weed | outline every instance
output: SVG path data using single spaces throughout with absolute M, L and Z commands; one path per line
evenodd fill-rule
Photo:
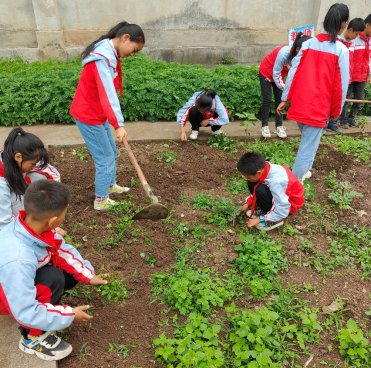
M 368 340 L 364 336 L 362 331 L 359 327 L 356 321 L 350 318 L 347 322 L 346 328 L 341 329 L 338 334 L 339 345 L 339 349 L 340 353 L 346 360 L 347 366 L 352 367 L 364 367 L 369 366 L 369 359 L 371 355 L 371 346 Z
M 168 304 L 173 308 L 177 310 L 184 315 L 193 312 L 210 313 L 214 307 L 218 306 L 220 307 L 233 296 L 233 291 L 227 290 L 224 282 L 214 273 L 208 269 L 194 269 L 187 266 L 178 270 L 174 273 L 158 273 L 153 276 L 152 281 L 152 292 L 157 298 Z
M 125 282 L 122 278 L 121 280 L 117 279 L 113 279 L 113 275 L 110 275 L 109 279 L 107 284 L 98 286 L 98 289 L 101 294 L 103 298 L 106 302 L 110 301 L 115 302 L 122 302 L 127 296 L 127 291 Z
M 109 343 L 108 350 L 108 352 L 112 353 L 116 353 L 120 355 L 121 357 L 125 358 L 128 356 L 129 352 L 129 348 L 125 345 L 123 344 Z
M 225 361 L 218 335 L 221 330 L 221 325 L 216 324 L 212 324 L 205 318 L 201 315 L 196 313 L 190 313 L 188 320 L 184 326 L 177 326 L 174 332 L 174 338 L 168 338 L 163 332 L 158 338 L 154 340 L 153 344 L 156 349 L 155 355 L 159 362 L 169 367 L 182 367 L 186 368 L 197 367 L 214 367 L 212 368 L 224 367 Z
M 156 157 L 157 161 L 162 162 L 168 163 L 169 164 L 173 164 L 177 159 L 176 153 L 170 150 L 165 150 L 157 155 Z
M 247 190 L 247 185 L 246 180 L 238 171 L 234 171 L 229 179 L 226 184 L 227 191 L 234 195 L 243 194 L 245 194 Z
M 211 147 L 228 152 L 235 153 L 237 152 L 236 143 L 234 139 L 226 137 L 225 135 L 221 134 L 217 135 L 213 135 L 208 139 L 207 144 Z
M 86 147 L 80 147 L 82 148 L 74 149 L 72 151 L 72 155 L 76 156 L 82 161 L 87 161 L 88 155 L 88 151 Z
M 82 360 L 87 358 L 87 357 L 91 356 L 90 347 L 87 342 L 84 342 L 81 346 L 78 354 L 78 358 Z
M 202 210 L 206 210 L 212 208 L 214 200 L 209 196 L 203 193 L 199 193 L 195 195 L 193 199 L 193 203 L 192 207 L 193 209 Z
M 145 253 L 146 252 L 141 252 L 140 255 L 140 257 L 146 260 L 147 264 L 151 265 L 149 266 L 153 266 L 155 265 L 157 261 L 155 257 L 153 256 L 151 256 Z
M 255 125 L 258 121 L 254 113 L 245 112 L 243 113 L 236 113 L 236 116 L 240 119 L 242 119 L 241 123 L 240 121 L 240 126 L 246 128 L 244 129 L 246 136 L 250 136 L 250 127 L 255 126 Z

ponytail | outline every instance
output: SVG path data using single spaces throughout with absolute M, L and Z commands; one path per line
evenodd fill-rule
M 81 54 L 81 58 L 83 59 L 89 55 L 93 50 L 96 44 L 97 43 L 105 39 L 111 39 L 122 36 L 124 34 L 128 34 L 131 41 L 144 44 L 145 43 L 145 39 L 143 31 L 139 25 L 135 24 L 131 24 L 125 21 L 119 23 L 108 31 L 107 33 L 88 45 L 85 49 Z
M 325 31 L 329 33 L 331 37 L 331 42 L 335 43 L 339 32 L 341 29 L 343 22 L 347 22 L 349 19 L 349 9 L 347 5 L 340 3 L 336 3 L 331 6 L 326 15 L 324 21 L 324 27 Z
M 301 32 L 299 32 L 296 37 L 290 51 L 289 60 L 290 63 L 297 54 L 298 52 L 296 51 L 297 47 L 300 50 L 303 43 L 312 37 L 305 35 Z
M 40 163 L 41 168 L 45 167 L 49 161 L 48 153 L 40 139 L 32 133 L 26 133 L 23 129 L 18 127 L 13 129 L 8 136 L 4 144 L 4 149 L 2 153 L 2 159 L 4 167 L 4 176 L 7 181 L 10 188 L 18 197 L 24 194 L 28 185 L 24 179 L 23 173 L 14 157 L 16 153 L 22 153 L 22 161 L 36 160 L 37 159 Z
M 199 95 L 196 101 L 196 106 L 202 110 L 210 110 L 212 106 L 213 99 L 215 98 L 216 94 L 216 92 L 212 89 L 206 89 Z

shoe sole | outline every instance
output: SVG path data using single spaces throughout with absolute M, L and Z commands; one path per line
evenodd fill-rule
M 43 360 L 48 361 L 57 361 L 62 359 L 70 355 L 73 349 L 71 345 L 69 345 L 69 348 L 64 351 L 63 354 L 62 354 L 58 356 L 49 356 L 41 353 L 32 349 L 28 348 L 25 346 L 20 342 L 19 341 L 19 346 L 20 350 L 28 354 L 33 355 L 35 354 L 37 357 Z
M 128 188 L 122 191 L 109 191 L 109 194 L 119 194 L 128 193 L 130 190 L 130 188 Z
M 274 229 L 283 225 L 283 221 L 279 222 L 273 225 L 268 227 L 264 227 L 259 224 L 257 226 L 256 224 L 256 228 L 260 231 L 266 231 L 264 232 L 270 231 Z

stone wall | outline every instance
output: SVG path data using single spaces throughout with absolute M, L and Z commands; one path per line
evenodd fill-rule
M 125 0 L 0 0 L 0 56 L 14 56 L 19 55 L 27 59 L 64 58 L 79 54 L 86 45 L 104 33 L 113 25 L 123 20 L 140 24 L 145 31 L 146 39 L 145 53 L 155 58 L 192 63 L 214 64 L 226 56 L 242 63 L 257 63 L 273 46 L 287 42 L 287 29 L 294 27 L 314 23 L 318 31 L 321 27 L 321 23 L 328 8 L 335 1 L 321 0 Z M 371 11 L 371 0 L 348 0 L 347 3 L 351 12 L 351 17 L 359 16 L 364 17 Z

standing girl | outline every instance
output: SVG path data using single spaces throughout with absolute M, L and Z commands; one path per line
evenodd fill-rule
M 32 181 L 36 181 L 42 179 L 46 179 L 60 181 L 60 176 L 57 170 L 52 166 L 48 164 L 48 153 L 44 146 L 43 142 L 34 134 L 25 132 L 22 128 L 14 128 L 10 133 L 5 141 L 3 150 L 0 154 L 0 230 L 14 219 L 18 215 L 18 211 L 23 209 L 23 196 L 28 186 Z M 61 231 L 61 235 L 65 232 Z
M 324 20 L 324 28 L 326 32 L 320 34 L 304 43 L 298 54 L 293 60 L 282 96 L 282 101 L 277 109 L 277 113 L 282 114 L 287 102 L 292 101 L 287 115 L 289 119 L 297 121 L 302 134 L 301 140 L 293 168 L 293 172 L 300 181 L 310 177 L 313 163 L 326 124 L 329 119 L 336 120 L 340 115 L 346 96 L 349 79 L 349 52 L 345 45 L 337 40 L 337 36 L 343 32 L 349 18 L 349 8 L 344 4 L 336 3 L 329 8 Z
M 299 32 L 291 48 L 289 45 L 277 47 L 262 60 L 259 69 L 259 76 L 261 91 L 262 102 L 261 107 L 261 116 L 262 124 L 261 133 L 264 138 L 269 138 L 271 135 L 268 124 L 269 114 L 272 97 L 272 88 L 275 100 L 275 110 L 281 101 L 282 92 L 285 86 L 284 78 L 287 76 L 292 60 L 298 53 L 304 41 L 305 41 L 311 38 Z M 283 138 L 287 137 L 283 124 L 283 116 L 276 113 L 275 124 L 276 129 L 274 131 L 278 137 Z
M 222 133 L 221 129 L 222 125 L 226 125 L 229 124 L 229 119 L 227 110 L 214 90 L 208 89 L 203 91 L 194 93 L 184 106 L 177 112 L 177 122 L 180 127 L 180 139 L 185 142 L 187 139 L 185 128 L 187 121 L 191 122 L 192 130 L 190 136 L 190 140 L 196 140 L 198 137 L 200 127 L 204 127 L 211 126 L 212 134 L 217 135 Z
M 71 107 L 70 112 L 75 119 L 79 129 L 94 161 L 96 171 L 95 176 L 95 193 L 94 210 L 106 210 L 116 203 L 108 197 L 110 193 L 120 193 L 127 192 L 129 188 L 116 185 L 116 172 L 117 150 L 110 128 L 110 123 L 115 130 L 118 141 L 122 142 L 127 137 L 117 91 L 122 95 L 122 73 L 120 59 L 130 56 L 143 48 L 145 41 L 144 34 L 140 26 L 128 23 L 124 21 L 116 25 L 107 33 L 92 43 L 83 51 L 82 56 L 83 69 Z

